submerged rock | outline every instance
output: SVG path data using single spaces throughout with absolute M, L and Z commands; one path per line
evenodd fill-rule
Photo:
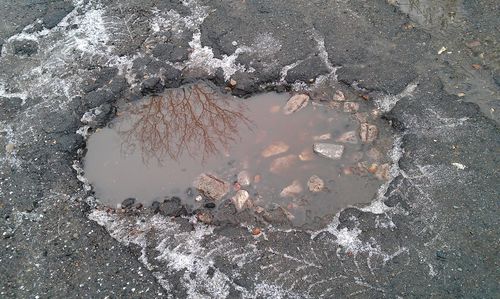
M 128 198 L 124 200 L 121 205 L 123 209 L 124 208 L 128 208 L 132 206 L 135 202 L 135 198 Z
M 315 143 L 313 146 L 313 151 L 318 154 L 324 157 L 332 159 L 340 159 L 342 156 L 344 150 L 344 146 L 343 145 L 324 143 Z
M 282 207 L 277 207 L 273 209 L 265 212 L 263 215 L 264 220 L 270 223 L 283 224 L 289 224 L 289 223 L 294 217 L 291 213 Z
M 316 175 L 314 175 L 310 177 L 307 183 L 307 185 L 310 191 L 313 192 L 319 192 L 323 190 L 325 186 L 324 183 L 324 181 Z
M 247 186 L 251 184 L 251 177 L 249 172 L 244 170 L 244 171 L 239 172 L 237 176 L 237 183 L 241 186 Z
M 343 92 L 339 90 L 338 89 L 335 93 L 335 94 L 333 98 L 334 101 L 345 101 L 345 96 Z
M 159 210 L 160 214 L 167 216 L 173 217 L 177 217 L 188 214 L 187 213 L 187 211 L 181 202 L 181 199 L 177 197 L 173 197 L 170 199 L 168 199 L 159 205 Z
M 358 111 L 359 109 L 359 103 L 353 102 L 345 102 L 344 105 L 344 109 L 343 107 L 344 112 L 353 113 Z
M 261 155 L 266 158 L 269 157 L 283 153 L 287 152 L 289 148 L 289 146 L 285 143 L 281 141 L 278 141 L 271 144 L 262 151 Z
M 385 164 L 379 165 L 375 173 L 375 175 L 377 178 L 377 179 L 385 181 L 389 180 L 390 176 L 390 165 L 386 163 Z
M 230 184 L 225 181 L 218 178 L 210 174 L 203 173 L 198 177 L 194 183 L 194 187 L 198 189 L 202 193 L 209 198 L 213 200 L 219 200 L 225 196 L 229 192 Z
M 280 196 L 283 197 L 291 197 L 298 194 L 302 192 L 303 190 L 302 186 L 298 180 L 294 180 L 291 184 L 286 187 L 280 192 Z
M 350 131 L 344 133 L 335 140 L 338 142 L 345 143 L 349 143 L 354 144 L 358 143 L 358 140 L 357 135 L 355 131 Z
M 327 140 L 331 139 L 331 134 L 329 133 L 324 134 L 315 136 L 313 136 L 313 140 L 316 141 L 320 141 Z
M 289 99 L 283 109 L 283 111 L 285 115 L 289 115 L 293 113 L 298 111 L 307 106 L 308 103 L 310 98 L 308 95 L 304 94 L 296 94 Z
M 297 156 L 293 155 L 286 155 L 288 156 L 281 157 L 276 159 L 272 161 L 270 168 L 270 172 L 275 173 L 275 174 L 280 173 L 284 171 L 293 165 L 297 160 Z
M 308 148 L 306 149 L 304 149 L 299 155 L 299 159 L 302 161 L 310 161 L 314 159 L 314 153 L 312 149 Z
M 370 143 L 374 141 L 377 137 L 378 133 L 378 128 L 374 125 L 367 123 L 362 123 L 360 127 L 360 137 L 362 142 L 365 143 Z
M 368 158 L 369 158 L 373 161 L 377 161 L 381 160 L 383 155 L 382 154 L 380 151 L 375 148 L 371 148 L 367 153 Z
M 196 215 L 197 220 L 203 223 L 208 225 L 212 223 L 213 221 L 213 217 L 211 213 L 204 211 L 200 211 L 202 212 L 198 212 Z
M 247 206 L 248 201 L 249 197 L 249 193 L 245 190 L 239 190 L 231 199 L 232 202 L 236 208 L 237 211 L 239 212 L 246 208 Z

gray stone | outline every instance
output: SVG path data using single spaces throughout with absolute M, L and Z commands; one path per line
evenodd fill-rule
M 277 173 L 281 173 L 293 165 L 297 160 L 297 156 L 296 156 L 292 154 L 286 156 L 277 158 L 276 159 L 272 161 L 270 168 L 270 172 L 277 174 Z
M 378 133 L 378 128 L 374 125 L 366 123 L 362 123 L 360 127 L 360 137 L 362 142 L 365 143 L 370 143 L 374 141 L 377 137 Z
M 123 209 L 124 208 L 128 208 L 132 206 L 135 202 L 135 198 L 128 198 L 124 200 L 121 205 Z
M 249 193 L 245 190 L 239 190 L 231 199 L 232 202 L 236 208 L 238 212 L 239 212 L 246 208 L 248 201 L 249 197 Z
M 337 142 L 346 143 L 350 143 L 354 144 L 358 143 L 358 140 L 357 135 L 355 131 L 348 131 L 350 132 L 346 132 L 339 136 L 336 140 Z
M 313 146 L 313 151 L 318 154 L 324 157 L 332 159 L 339 159 L 343 156 L 344 147 L 343 145 L 324 143 L 315 143 Z
M 307 106 L 308 103 L 310 98 L 308 95 L 304 94 L 296 94 L 289 99 L 283 109 L 283 111 L 285 115 L 289 115 L 293 113 L 298 111 Z
M 324 190 L 325 184 L 324 186 L 324 181 L 316 175 L 314 175 L 310 177 L 307 183 L 308 189 L 312 192 L 319 192 L 323 190 Z
M 266 158 L 269 157 L 283 153 L 287 152 L 289 148 L 289 146 L 285 143 L 281 141 L 276 141 L 271 144 L 262 151 L 261 155 Z
M 251 177 L 249 172 L 245 170 L 240 172 L 239 172 L 237 176 L 237 181 L 240 185 L 241 186 L 247 186 L 251 184 Z
M 291 197 L 296 195 L 302 192 L 303 190 L 302 186 L 298 180 L 294 180 L 291 184 L 286 187 L 280 192 L 280 196 L 283 197 Z
M 194 187 L 198 189 L 202 193 L 209 198 L 213 200 L 219 200 L 225 196 L 229 191 L 230 186 L 227 182 L 216 177 L 210 174 L 203 173 L 198 177 L 194 183 Z

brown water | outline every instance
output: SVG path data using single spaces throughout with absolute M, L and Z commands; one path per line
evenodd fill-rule
M 365 144 L 360 141 L 358 132 L 360 125 L 354 114 L 342 112 L 310 101 L 306 107 L 289 115 L 283 114 L 283 108 L 291 94 L 266 93 L 246 99 L 226 98 L 219 94 L 209 94 L 215 99 L 195 101 L 188 97 L 182 101 L 171 98 L 186 95 L 177 91 L 160 98 L 147 98 L 140 102 L 123 107 L 117 118 L 106 128 L 99 130 L 89 138 L 84 163 L 86 176 L 92 184 L 98 199 L 103 203 L 113 207 L 130 197 L 147 205 L 171 196 L 177 196 L 192 210 L 202 206 L 211 199 L 195 200 L 198 193 L 193 187 L 193 182 L 201 173 L 209 173 L 218 179 L 226 181 L 231 185 L 230 191 L 218 204 L 232 197 L 239 188 L 247 190 L 250 195 L 251 209 L 259 208 L 270 209 L 278 205 L 290 211 L 293 224 L 301 225 L 314 218 L 332 214 L 349 205 L 370 202 L 382 182 L 373 175 L 359 170 L 358 161 L 380 162 L 368 157 L 367 152 L 378 142 Z M 311 152 L 315 142 L 342 144 L 346 146 L 341 159 L 333 160 Z M 307 183 L 313 174 L 324 180 L 324 187 L 318 192 L 310 192 Z M 303 191 L 289 196 L 280 195 L 283 189 L 295 181 L 301 185 Z M 236 184 L 238 172 L 247 170 L 251 183 L 248 187 Z M 335 141 L 340 135 L 352 131 L 356 131 L 354 143 Z M 268 147 L 272 144 L 280 145 L 282 153 L 271 156 Z M 168 108 L 168 102 L 176 104 Z M 357 171 L 363 175 L 350 174 Z M 183 107 L 188 102 L 189 108 Z

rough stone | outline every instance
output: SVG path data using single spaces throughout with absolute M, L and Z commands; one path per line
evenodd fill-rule
M 362 123 L 360 127 L 360 131 L 359 134 L 362 142 L 365 143 L 371 143 L 376 140 L 376 139 L 378 135 L 378 128 L 374 125 L 366 123 Z
M 237 176 L 237 182 L 238 182 L 240 186 L 247 186 L 251 184 L 251 176 L 249 172 L 245 170 L 240 172 L 239 172 Z
M 324 182 L 322 179 L 315 175 L 314 175 L 310 177 L 307 183 L 308 189 L 312 192 L 319 192 L 323 190 L 324 190 L 325 186 Z
M 177 217 L 182 216 L 187 214 L 187 211 L 181 202 L 181 199 L 177 197 L 173 197 L 171 198 L 166 200 L 162 203 L 160 205 L 159 210 L 160 214 L 167 216 L 173 217 Z
M 212 224 L 213 220 L 213 216 L 210 212 L 206 211 L 201 211 L 196 214 L 196 216 L 197 220 L 203 223 L 208 225 Z
M 313 151 L 318 154 L 324 157 L 337 160 L 341 158 L 343 154 L 344 149 L 343 145 L 324 143 L 315 143 L 313 146 Z
M 380 180 L 385 181 L 389 180 L 390 176 L 390 165 L 386 163 L 385 164 L 379 165 L 375 173 L 375 176 Z
M 281 225 L 289 224 L 291 219 L 293 219 L 293 215 L 288 211 L 282 207 L 280 206 L 273 209 L 267 211 L 263 213 L 263 216 L 264 220 L 270 223 L 277 224 L 283 224 Z
M 324 134 L 315 136 L 313 136 L 313 140 L 316 141 L 322 141 L 331 139 L 331 134 L 329 133 Z
M 304 94 L 296 94 L 289 99 L 283 109 L 283 112 L 285 115 L 289 115 L 302 109 L 307 106 L 308 103 L 310 98 L 308 95 Z
M 283 153 L 287 152 L 289 148 L 289 146 L 285 143 L 281 141 L 276 141 L 271 144 L 262 151 L 261 155 L 266 158 L 269 157 Z
M 310 148 L 305 148 L 299 155 L 299 159 L 302 161 L 309 161 L 313 160 L 315 156 L 313 150 Z
M 280 192 L 280 196 L 283 197 L 291 197 L 303 192 L 303 188 L 301 184 L 298 180 L 294 180 L 291 184 L 287 186 Z
M 231 199 L 232 202 L 236 208 L 237 211 L 239 212 L 246 208 L 249 198 L 249 193 L 245 190 L 239 190 Z
M 348 131 L 350 132 L 346 132 L 339 136 L 336 140 L 336 142 L 346 143 L 357 144 L 358 142 L 357 134 L 356 131 Z
M 276 174 L 281 173 L 289 168 L 293 165 L 294 165 L 297 160 L 297 156 L 296 156 L 292 154 L 286 156 L 277 158 L 271 162 L 270 171 L 271 172 Z
M 124 208 L 128 208 L 132 206 L 135 202 L 135 198 L 128 198 L 124 200 L 121 205 Z
M 218 178 L 213 175 L 209 174 L 203 173 L 196 179 L 194 183 L 194 187 L 198 189 L 202 193 L 209 198 L 213 200 L 220 200 L 229 192 L 230 184 L 225 181 Z
M 342 102 L 346 100 L 345 96 L 343 92 L 339 90 L 337 90 L 334 95 L 333 100 L 338 102 Z
M 344 112 L 353 113 L 358 111 L 359 109 L 359 103 L 353 102 L 345 102 L 343 108 Z

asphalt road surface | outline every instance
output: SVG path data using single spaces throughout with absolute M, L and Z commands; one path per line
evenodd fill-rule
M 499 293 L 499 160 L 500 138 L 498 120 L 500 79 L 498 1 L 370 1 L 320 0 L 122 1 L 102 0 L 48 1 L 17 0 L 0 2 L 0 274 L 0 298 L 429 298 L 496 298 Z M 265 90 L 308 89 L 327 77 L 343 88 L 368 95 L 373 106 L 379 108 L 394 132 L 392 179 L 370 205 L 348 208 L 338 213 L 324 229 L 312 230 L 269 227 L 257 238 L 245 226 L 233 225 L 207 226 L 193 221 L 193 217 L 169 217 L 148 209 L 132 213 L 111 213 L 99 206 L 89 195 L 80 163 L 87 134 L 107 124 L 120 101 L 134 100 L 152 92 L 204 79 L 224 88 L 231 78 L 237 82 L 231 93 L 242 97 Z

